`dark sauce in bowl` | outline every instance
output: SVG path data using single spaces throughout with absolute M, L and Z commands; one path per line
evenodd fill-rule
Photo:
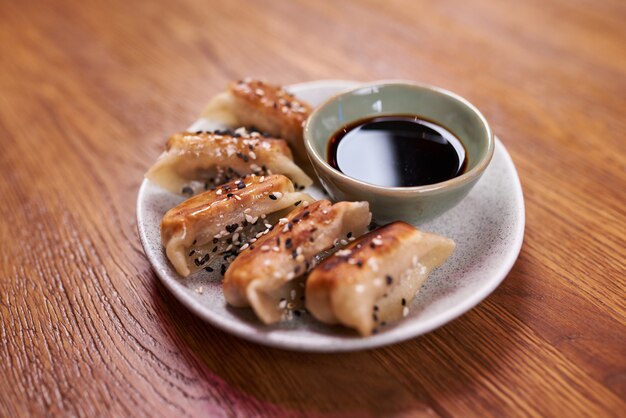
M 348 176 L 370 184 L 389 187 L 412 187 L 438 183 L 457 177 L 465 172 L 467 167 L 467 158 L 466 151 L 461 141 L 451 132 L 442 126 L 414 115 L 385 115 L 358 120 L 344 127 L 334 134 L 328 142 L 327 157 L 330 165 Z

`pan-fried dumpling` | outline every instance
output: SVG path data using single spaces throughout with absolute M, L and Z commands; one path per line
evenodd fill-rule
M 274 174 L 284 174 L 296 184 L 296 188 L 304 187 L 312 184 L 312 180 L 293 162 L 291 151 L 284 140 L 264 137 L 258 132 L 249 132 L 242 128 L 235 131 L 195 132 L 197 133 L 186 132 L 175 134 L 168 139 L 165 151 L 145 175 L 149 180 L 174 193 L 192 194 L 199 190 L 207 190 L 236 178 L 251 174 L 263 175 Z
M 421 231 L 406 223 L 397 221 L 366 234 L 326 259 L 310 272 L 306 286 L 306 308 L 316 318 L 325 323 L 339 323 L 357 330 L 361 335 L 366 336 L 392 321 L 408 314 L 408 304 L 414 297 L 432 270 L 444 263 L 456 247 L 454 241 L 438 235 Z
M 309 164 L 303 140 L 303 126 L 312 109 L 310 105 L 297 99 L 290 93 L 280 87 L 256 80 L 248 79 L 231 83 L 228 90 L 232 98 L 232 111 L 238 123 L 244 126 L 253 126 L 262 131 L 267 132 L 273 136 L 286 139 L 295 155 L 298 163 L 304 166 Z
M 368 202 L 340 202 L 333 205 L 327 200 L 321 200 L 296 209 L 278 223 L 274 229 L 256 242 L 254 247 L 241 252 L 226 272 L 223 287 L 225 298 L 230 305 L 237 307 L 251 306 L 259 318 L 267 324 L 279 321 L 293 311 L 302 291 L 299 280 L 312 266 L 318 253 L 329 249 L 343 241 L 358 236 L 366 231 L 371 218 Z
M 315 200 L 306 193 L 295 192 L 292 182 L 286 177 L 281 175 L 263 176 L 252 175 L 223 185 L 214 190 L 207 191 L 185 201 L 170 210 L 164 215 L 161 225 L 161 238 L 168 258 L 179 274 L 186 276 L 194 270 L 205 267 L 213 257 L 225 253 L 236 254 L 238 250 L 246 248 L 252 240 L 260 237 L 271 229 L 270 220 L 264 220 L 268 215 L 291 209 L 303 202 L 311 202 Z

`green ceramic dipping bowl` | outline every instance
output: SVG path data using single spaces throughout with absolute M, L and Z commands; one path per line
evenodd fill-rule
M 416 224 L 424 223 L 441 215 L 459 203 L 477 182 L 490 162 L 494 152 L 494 138 L 491 129 L 483 115 L 470 103 L 462 97 L 440 88 L 403 81 L 383 81 L 363 85 L 329 99 L 314 110 L 305 123 L 304 138 L 306 149 L 313 166 L 323 186 L 334 199 L 340 201 L 368 201 L 375 220 L 380 223 L 403 220 Z M 462 175 L 443 182 L 415 187 L 387 187 L 370 184 L 348 176 L 330 166 L 327 159 L 327 147 L 329 139 L 343 127 L 355 121 L 369 117 L 395 114 L 413 114 L 441 125 L 456 135 L 464 145 L 468 159 L 467 169 Z

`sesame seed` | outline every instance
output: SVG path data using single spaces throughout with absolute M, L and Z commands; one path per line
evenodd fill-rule
M 403 297 L 401 302 L 402 306 L 406 306 L 406 299 L 404 298 Z
M 351 236 L 353 235 L 352 232 L 348 232 L 346 236 L 347 236 L 347 238 L 353 237 Z
M 409 308 L 406 306 L 404 306 L 402 313 L 403 317 L 405 317 L 409 315 Z
M 285 309 L 287 305 L 287 300 L 283 298 L 281 298 L 278 305 L 280 309 Z
M 287 238 L 285 241 L 285 247 L 286 249 L 290 249 L 292 246 L 292 240 L 291 238 Z
M 309 206 L 309 202 L 308 201 L 304 201 L 303 206 L 303 207 L 307 207 Z M 302 189 L 304 189 L 303 187 Z
M 288 223 L 288 219 L 286 218 L 280 218 L 279 221 L 279 225 L 283 225 L 287 223 Z
M 388 275 L 387 274 L 386 279 L 387 285 L 391 285 L 393 283 L 393 279 L 392 276 Z
M 298 256 L 297 254 L 296 261 L 299 262 L 303 262 L 305 261 L 305 257 L 301 254 L 299 254 Z
M 247 244 L 246 242 L 239 250 L 240 252 L 248 248 L 249 246 L 248 242 Z
M 226 270 L 226 265 L 224 264 L 222 264 L 220 270 L 221 275 L 223 276 L 225 274 Z
M 274 192 L 273 195 L 278 199 L 282 198 L 283 194 L 284 193 L 278 192 Z
M 205 267 L 205 271 L 209 272 L 213 272 L 215 270 L 211 267 Z
M 242 189 L 246 187 L 246 184 L 244 182 L 240 181 L 237 185 L 238 190 L 239 189 Z
M 274 194 L 270 194 L 269 197 L 271 200 L 277 200 L 277 198 Z
M 230 198 L 234 196 L 234 194 L 232 193 L 228 193 L 227 196 L 227 198 Z
M 300 200 L 296 202 L 295 201 L 294 206 L 297 206 L 302 203 L 302 200 Z
M 222 193 L 222 189 L 218 189 L 216 192 L 216 195 L 221 195 Z
M 201 286 L 195 289 L 196 293 L 201 294 L 203 294 L 203 287 Z
M 270 247 L 268 245 L 264 245 L 260 247 L 261 251 L 266 252 L 270 250 Z
M 193 195 L 193 189 L 191 187 L 187 186 L 182 188 L 182 194 L 189 195 Z

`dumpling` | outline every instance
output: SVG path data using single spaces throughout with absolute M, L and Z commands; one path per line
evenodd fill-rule
M 281 219 L 274 229 L 256 242 L 254 247 L 241 252 L 226 272 L 223 284 L 225 299 L 231 305 L 237 307 L 251 306 L 258 317 L 266 324 L 278 322 L 294 310 L 302 290 L 297 279 L 304 275 L 315 262 L 315 258 L 320 252 L 330 249 L 342 241 L 358 236 L 366 231 L 371 219 L 368 202 L 340 202 L 333 205 L 327 200 L 320 200 L 293 210 L 287 218 Z
M 186 132 L 175 134 L 168 139 L 165 151 L 145 175 L 149 180 L 174 193 L 193 194 L 197 191 L 212 188 L 233 179 L 250 174 L 264 175 L 273 174 L 284 174 L 296 184 L 296 189 L 312 184 L 312 180 L 293 162 L 291 152 L 284 140 L 264 137 L 258 132 L 249 132 L 244 129 L 234 131 L 196 132 L 197 133 Z
M 303 202 L 311 202 L 315 200 L 306 193 L 295 192 L 292 182 L 284 175 L 260 176 L 253 175 L 223 185 L 214 190 L 202 193 L 183 202 L 166 213 L 161 221 L 161 238 L 168 258 L 179 274 L 187 277 L 194 269 L 203 268 L 214 256 L 226 252 L 236 254 L 238 250 L 247 246 L 251 240 L 259 237 L 271 230 L 271 224 L 263 220 L 270 214 L 279 213 L 283 210 L 289 210 Z
M 245 126 L 252 126 L 273 136 L 286 139 L 295 155 L 298 163 L 304 166 L 310 165 L 306 152 L 303 140 L 303 126 L 312 109 L 310 105 L 297 99 L 281 87 L 256 80 L 247 79 L 231 83 L 228 90 L 232 98 L 232 111 L 238 123 Z
M 363 336 L 369 335 L 388 323 L 408 314 L 408 304 L 414 297 L 432 270 L 444 263 L 454 250 L 455 244 L 453 240 L 431 233 L 423 232 L 404 222 L 397 221 L 366 234 L 326 259 L 310 272 L 306 285 L 306 308 L 316 319 L 329 324 L 340 323 L 356 330 Z

